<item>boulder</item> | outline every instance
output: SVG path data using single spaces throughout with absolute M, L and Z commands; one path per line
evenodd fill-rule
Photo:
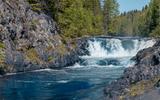
M 55 21 L 49 16 L 49 12 L 47 15 L 42 11 L 38 12 L 33 11 L 31 5 L 26 1 L 28 0 L 0 0 L 0 52 L 0 56 L 1 54 L 0 59 L 0 63 L 1 65 L 5 65 L 6 67 L 1 68 L 0 74 L 14 72 L 22 72 L 40 69 L 49 68 L 55 68 L 59 67 L 59 68 L 74 64 L 76 62 L 80 59 L 78 55 L 82 55 L 87 53 L 87 50 L 84 48 L 88 45 L 85 43 L 87 43 L 85 39 L 77 39 L 75 43 L 79 45 L 76 45 L 74 49 L 73 46 L 68 43 L 63 43 L 63 39 L 62 38 L 58 33 L 59 30 L 57 25 Z M 45 3 L 45 0 L 43 0 L 43 3 Z
M 157 81 L 160 77 L 160 45 L 158 40 L 157 43 L 152 47 L 139 51 L 136 56 L 131 59 L 137 63 L 132 67 L 126 68 L 122 76 L 118 79 L 107 86 L 104 91 L 105 91 L 106 96 L 107 100 L 115 100 L 115 98 L 117 98 L 116 100 L 120 98 L 123 96 L 127 96 L 126 97 L 127 98 L 131 98 L 128 100 L 132 100 L 132 96 L 127 94 L 132 91 L 133 86 L 137 88 L 139 86 L 136 84 L 141 84 L 142 87 L 146 85 L 149 87 L 151 87 L 150 86 L 154 88 L 153 84 L 156 84 Z M 144 91 L 145 91 L 145 88 L 149 89 L 146 87 L 145 87 L 141 90 Z M 123 97 L 124 99 L 125 97 Z M 144 83 L 146 84 L 143 84 Z M 158 86 L 158 83 L 157 84 Z

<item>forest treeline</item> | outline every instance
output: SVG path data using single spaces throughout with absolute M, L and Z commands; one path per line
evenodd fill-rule
M 113 18 L 110 25 L 109 26 L 109 33 L 112 33 L 113 35 L 136 36 L 154 36 L 159 37 L 160 35 L 160 0 L 151 0 L 149 4 L 149 5 L 144 6 L 142 10 L 141 11 L 135 10 L 127 12 L 125 12 L 121 14 L 120 15 Z
M 158 0 L 151 0 L 150 4 L 145 6 L 141 11 L 135 10 L 129 12 L 125 12 L 121 14 L 119 13 L 118 9 L 119 5 L 116 0 L 28 0 L 31 5 L 32 5 L 32 9 L 38 12 L 42 10 L 47 11 L 45 12 L 50 12 L 50 14 L 53 18 L 58 24 L 60 29 L 60 33 L 66 38 L 75 38 L 84 36 L 89 35 L 98 35 L 102 34 L 109 35 L 114 35 L 135 36 L 159 36 L 160 34 L 160 1 Z M 48 6 L 44 6 L 45 3 Z
M 60 29 L 60 33 L 66 38 L 74 38 L 81 37 L 87 35 L 98 35 L 103 34 L 108 32 L 108 27 L 111 22 L 111 19 L 116 16 L 118 15 L 118 2 L 117 4 L 116 0 L 106 0 L 102 1 L 104 2 L 103 6 L 105 7 L 102 7 L 102 4 L 100 0 L 28 0 L 31 5 L 32 5 L 32 9 L 38 12 L 38 11 L 43 10 L 48 10 L 50 11 L 53 18 L 58 24 Z M 42 5 L 46 3 L 47 7 Z

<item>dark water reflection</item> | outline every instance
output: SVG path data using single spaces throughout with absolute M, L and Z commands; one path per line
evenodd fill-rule
M 20 74 L 9 76 L 4 77 L 0 79 L 0 98 L 6 100 L 94 100 L 101 99 L 103 100 L 103 89 L 106 84 L 112 80 L 120 76 L 120 75 L 123 71 L 124 68 L 97 68 L 87 69 L 87 70 L 82 68 L 78 69 L 72 69 L 68 68 L 70 69 L 59 70 L 59 71 L 52 70 L 37 72 L 33 72 Z

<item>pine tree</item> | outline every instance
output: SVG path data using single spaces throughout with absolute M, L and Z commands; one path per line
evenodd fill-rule
M 55 18 L 57 21 L 61 29 L 61 33 L 66 37 L 69 38 L 73 38 L 80 37 L 84 35 L 90 34 L 94 32 L 92 23 L 93 16 L 91 11 L 84 8 L 84 4 L 83 0 L 56 0 L 59 2 L 57 3 L 56 4 L 55 1 L 51 1 L 54 2 L 54 5 L 51 7 L 54 7 L 55 10 L 53 11 L 56 16 L 55 17 Z
M 155 29 L 157 25 L 158 26 L 160 22 L 160 1 L 158 0 L 152 0 L 151 3 L 151 16 L 150 29 L 151 31 Z
M 158 0 L 151 0 L 150 7 L 149 6 L 150 12 L 149 11 L 150 17 L 150 21 L 149 24 L 150 22 L 149 26 L 150 32 L 152 36 L 159 36 L 160 34 L 160 1 Z
M 104 17 L 104 30 L 107 35 L 109 31 L 109 25 L 111 21 L 111 19 L 119 14 L 118 9 L 118 2 L 117 4 L 116 0 L 105 0 L 104 3 L 104 11 L 103 9 Z
M 103 31 L 103 16 L 101 7 L 100 0 L 84 0 L 84 8 L 87 10 L 91 11 L 93 15 L 92 21 L 93 19 L 93 24 L 94 32 L 97 33 L 102 33 Z

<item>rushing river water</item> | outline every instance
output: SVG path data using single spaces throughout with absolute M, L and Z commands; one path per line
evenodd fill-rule
M 155 41 L 154 40 L 146 39 L 119 39 L 95 38 L 97 39 L 92 39 L 88 40 L 89 44 L 88 50 L 90 54 L 80 57 L 83 59 L 78 63 L 77 63 L 73 66 L 69 66 L 63 69 L 59 70 L 49 70 L 51 69 L 42 70 L 26 73 L 11 75 L 0 78 L 0 99 L 5 100 L 102 100 L 104 99 L 103 90 L 106 85 L 120 76 L 123 72 L 126 67 L 130 67 L 133 66 L 134 62 L 129 59 L 135 56 L 138 51 L 151 46 L 154 45 Z

